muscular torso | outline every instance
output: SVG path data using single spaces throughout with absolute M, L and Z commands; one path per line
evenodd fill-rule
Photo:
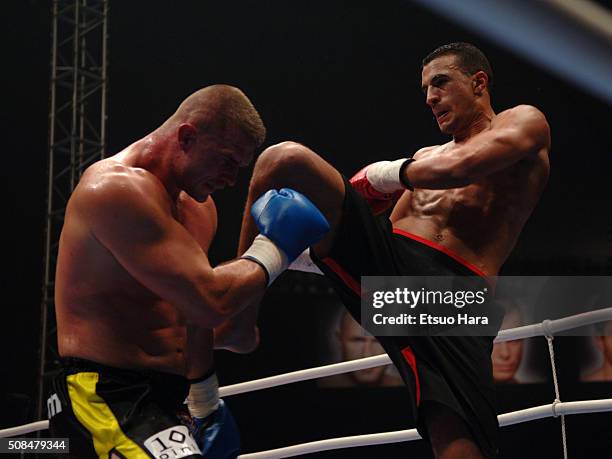
M 440 190 L 417 189 L 413 192 L 406 192 L 397 203 L 391 215 L 391 220 L 394 227 L 420 236 L 447 248 L 457 254 L 488 275 L 496 275 L 513 248 L 524 225 L 535 206 L 547 181 L 549 171 L 548 152 L 543 149 L 507 168 L 490 175 L 475 183 L 459 188 Z M 414 156 L 417 160 L 419 154 L 428 154 L 429 149 L 424 149 Z
M 150 180 L 158 180 L 145 170 L 130 168 L 121 154 L 93 165 L 84 175 L 69 202 L 60 241 L 56 277 L 55 297 L 60 355 L 78 357 L 112 366 L 126 368 L 146 368 L 198 378 L 212 365 L 213 338 L 211 330 L 195 327 L 186 322 L 176 308 L 160 299 L 130 275 L 113 255 L 97 240 L 83 211 L 89 204 L 80 197 L 80 190 L 105 175 L 116 173 L 118 163 L 122 174 L 136 174 Z M 216 211 L 211 198 L 202 205 L 181 192 L 175 204 L 168 199 L 167 209 L 194 237 L 203 251 L 207 251 L 216 230 Z

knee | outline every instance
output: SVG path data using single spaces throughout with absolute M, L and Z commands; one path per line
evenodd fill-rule
M 298 170 L 308 167 L 312 160 L 313 152 L 303 145 L 292 141 L 285 141 L 269 147 L 261 153 L 256 162 L 254 172 L 254 178 L 265 178 L 275 177 L 288 178 Z

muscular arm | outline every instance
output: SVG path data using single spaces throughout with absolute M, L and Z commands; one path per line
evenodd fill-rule
M 539 152 L 543 148 L 549 149 L 550 143 L 549 127 L 543 114 L 532 106 L 519 106 L 501 114 L 494 119 L 489 129 L 479 133 L 462 143 L 451 143 L 423 151 L 415 155 L 415 161 L 404 170 L 405 177 L 415 188 L 434 189 L 445 189 L 465 186 Z
M 217 213 L 215 204 L 211 195 L 204 203 L 198 203 L 181 191 L 178 201 L 178 213 L 180 222 L 194 238 L 205 253 L 208 253 L 217 229 Z M 209 372 L 213 364 L 213 350 L 214 344 L 213 331 L 209 328 L 200 325 L 192 320 L 187 320 L 187 344 L 186 349 L 187 365 L 186 376 L 190 379 L 196 379 Z
M 173 216 L 170 200 L 160 183 L 143 174 L 130 171 L 116 171 L 88 186 L 80 192 L 80 209 L 86 217 L 93 235 L 135 279 L 162 299 L 175 306 L 185 314 L 186 318 L 203 327 L 212 328 L 247 306 L 251 297 L 262 292 L 266 284 L 266 277 L 262 268 L 255 263 L 245 260 L 237 260 L 214 269 L 210 265 L 207 255 L 194 238 Z

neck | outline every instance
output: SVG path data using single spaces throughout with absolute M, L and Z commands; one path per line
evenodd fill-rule
M 131 166 L 146 170 L 155 176 L 164 186 L 172 199 L 176 200 L 180 191 L 176 184 L 172 174 L 172 155 L 174 150 L 167 136 L 165 136 L 157 131 L 152 133 L 128 147 L 126 154 L 126 158 Z
M 496 116 L 491 106 L 487 105 L 474 112 L 464 128 L 453 134 L 454 143 L 461 143 L 466 141 L 475 135 L 489 128 L 494 117 Z

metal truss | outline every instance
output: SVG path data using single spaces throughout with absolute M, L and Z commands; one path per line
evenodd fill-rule
M 38 374 L 37 416 L 40 420 L 45 416 L 47 376 L 50 371 L 57 367 L 58 360 L 57 339 L 54 304 L 54 285 L 58 243 L 68 199 L 87 166 L 104 156 L 106 145 L 106 112 L 108 41 L 107 19 L 108 15 L 108 0 L 53 0 L 49 128 L 48 175 L 45 245 L 44 283 L 42 292 L 40 362 Z

